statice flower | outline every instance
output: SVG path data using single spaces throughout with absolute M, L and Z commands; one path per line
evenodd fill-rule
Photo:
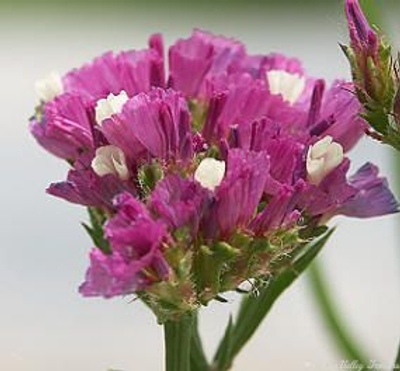
M 350 46 L 341 46 L 350 63 L 356 93 L 364 109 L 363 115 L 371 127 L 368 132 L 370 136 L 399 150 L 400 150 L 400 120 L 399 116 L 400 98 L 400 83 L 399 74 L 400 58 L 392 55 L 392 47 L 387 41 L 384 34 L 374 25 L 370 24 L 362 9 L 358 0 L 346 0 L 346 11 L 350 40 Z
M 31 122 L 31 131 L 38 143 L 51 153 L 67 161 L 71 166 L 66 180 L 50 184 L 47 193 L 88 208 L 91 220 L 85 227 L 95 244 L 90 253 L 90 264 L 80 291 L 85 296 L 110 297 L 135 294 L 155 312 L 161 322 L 178 317 L 214 300 L 221 300 L 224 292 L 235 290 L 245 281 L 253 280 L 255 287 L 269 277 L 287 269 L 308 243 L 321 233 L 329 219 L 337 215 L 365 218 L 398 212 L 398 205 L 385 180 L 369 162 L 354 174 L 349 174 L 350 162 L 347 154 L 364 134 L 367 124 L 361 116 L 362 108 L 354 93 L 359 88 L 349 82 L 337 80 L 331 84 L 307 74 L 298 60 L 278 54 L 249 55 L 241 42 L 196 29 L 189 38 L 176 41 L 167 51 L 169 72 L 165 68 L 163 41 L 160 35 L 151 36 L 148 49 L 105 54 L 61 77 L 53 75 L 37 84 L 40 103 Z M 352 40 L 362 49 L 374 41 L 363 25 L 353 24 Z M 352 20 L 360 16 L 352 12 Z

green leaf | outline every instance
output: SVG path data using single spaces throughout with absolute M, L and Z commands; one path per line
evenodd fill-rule
M 225 330 L 224 335 L 217 350 L 216 354 L 214 358 L 213 369 L 218 370 L 223 370 L 224 365 L 229 364 L 231 359 L 231 353 L 232 343 L 233 335 L 232 337 L 233 324 L 233 320 L 231 315 L 229 321 Z
M 350 334 L 348 329 L 338 311 L 335 305 L 334 299 L 331 297 L 329 288 L 327 286 L 321 270 L 315 261 L 311 266 L 309 272 L 309 277 L 314 298 L 321 313 L 324 323 L 329 330 L 328 334 L 331 336 L 340 352 L 343 359 L 351 360 L 357 362 L 361 370 L 368 369 L 374 370 L 369 365 L 369 359 L 371 359 Z
M 204 352 L 201 340 L 198 329 L 198 320 L 197 315 L 194 315 L 192 331 L 191 348 L 190 357 L 191 367 L 191 371 L 206 371 L 209 367 L 207 359 Z
M 106 219 L 102 212 L 94 208 L 87 208 L 90 220 L 90 227 L 87 223 L 82 223 L 82 225 L 91 238 L 95 246 L 99 248 L 103 253 L 107 254 L 111 254 L 111 249 L 108 241 L 104 237 L 103 225 Z
M 334 231 L 336 229 L 332 228 L 333 229 L 328 230 L 317 238 L 308 244 L 303 248 L 301 253 L 297 256 L 293 263 L 293 272 L 299 274 L 303 272 L 310 264 L 316 257 L 324 246 Z

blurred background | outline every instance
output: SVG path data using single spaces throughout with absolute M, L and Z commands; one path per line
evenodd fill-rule
M 105 51 L 144 47 L 150 33 L 163 32 L 167 44 L 190 33 L 192 28 L 197 27 L 241 39 L 254 54 L 278 51 L 301 58 L 309 73 L 329 79 L 349 77 L 347 64 L 337 42 L 348 42 L 341 0 L 291 1 L 286 0 L 256 1 L 232 0 L 196 1 L 160 0 L 151 2 L 80 0 L 56 1 L 0 0 L 0 100 L 2 133 L 0 137 L 1 204 L 0 285 L 0 369 L 14 371 L 54 371 L 161 370 L 163 365 L 162 330 L 155 322 L 152 314 L 139 303 L 118 299 L 111 300 L 83 299 L 77 292 L 88 263 L 87 255 L 91 243 L 78 223 L 86 218 L 84 210 L 44 194 L 44 190 L 51 181 L 64 179 L 67 167 L 40 149 L 28 133 L 28 119 L 38 101 L 33 88 L 34 81 L 54 70 L 63 73 Z M 382 369 L 387 371 L 394 360 L 400 333 L 400 255 L 398 243 L 399 217 L 387 217 L 368 221 L 338 219 L 333 223 L 340 226 L 321 256 L 329 283 L 347 322 L 374 359 L 381 361 Z M 238 358 L 232 370 L 241 371 L 340 370 L 340 360 L 321 321 L 307 283 L 307 277 L 303 277 L 290 288 L 278 302 L 260 330 Z M 201 325 L 207 352 L 212 354 L 230 313 L 236 310 L 240 297 L 231 295 L 229 304 L 214 304 L 202 312 Z M 393 187 L 400 186 L 395 177 L 393 152 L 365 139 L 351 155 L 355 169 L 367 160 L 373 160 L 389 178 Z M 400 41 L 399 1 L 376 1 L 393 41 Z

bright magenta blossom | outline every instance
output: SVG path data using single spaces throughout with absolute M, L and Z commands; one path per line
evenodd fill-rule
M 107 297 L 136 293 L 163 319 L 208 303 L 222 292 L 234 289 L 246 279 L 264 277 L 284 268 L 280 259 L 300 250 L 306 240 L 316 235 L 318 226 L 337 214 L 364 218 L 397 212 L 397 204 L 385 181 L 372 164 L 365 165 L 353 176 L 348 176 L 350 161 L 346 155 L 362 136 L 366 128 L 352 83 L 337 81 L 328 88 L 325 81 L 306 75 L 299 61 L 278 54 L 252 56 L 240 42 L 197 30 L 188 39 L 180 40 L 168 49 L 169 74 L 164 67 L 164 47 L 160 35 L 151 36 L 149 49 L 116 54 L 107 53 L 79 69 L 74 70 L 63 77 L 61 90 L 55 78 L 39 85 L 44 99 L 31 123 L 31 131 L 39 143 L 50 152 L 69 161 L 71 168 L 66 181 L 52 184 L 47 192 L 65 200 L 89 207 L 92 226 L 86 226 L 96 246 L 91 253 L 86 279 L 80 289 L 82 295 Z M 364 38 L 364 26 L 354 24 L 353 37 Z

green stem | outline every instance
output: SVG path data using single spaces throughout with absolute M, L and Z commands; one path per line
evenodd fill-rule
M 395 371 L 400 370 L 400 344 L 399 347 L 396 359 L 393 367 L 393 371 Z
M 192 332 L 194 319 L 194 315 L 192 313 L 183 315 L 178 321 L 167 321 L 164 325 L 165 353 L 165 357 L 166 371 L 191 371 L 191 354 Z
M 329 293 L 330 291 L 328 287 L 321 268 L 315 261 L 309 269 L 309 274 L 310 282 L 314 299 L 317 304 L 326 327 L 329 329 L 329 333 L 333 339 L 344 358 L 352 361 L 356 361 L 362 368 L 362 370 L 367 369 L 369 358 L 349 333 L 345 325 L 334 304 L 334 301 Z

